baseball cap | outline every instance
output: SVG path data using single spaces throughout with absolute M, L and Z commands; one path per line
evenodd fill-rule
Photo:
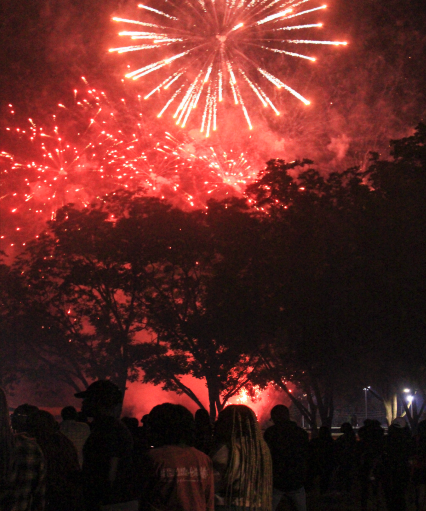
M 118 386 L 109 380 L 98 380 L 89 385 L 86 390 L 73 394 L 78 398 L 91 398 L 96 400 L 101 399 L 107 399 L 113 403 L 117 404 L 121 403 L 123 399 L 123 395 Z

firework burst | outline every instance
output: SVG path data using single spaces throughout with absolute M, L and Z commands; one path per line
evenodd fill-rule
M 345 42 L 318 40 L 307 37 L 309 30 L 322 28 L 322 23 L 312 23 L 312 14 L 327 6 L 309 6 L 310 0 L 189 0 L 179 5 L 167 0 L 163 0 L 163 8 L 154 8 L 148 5 L 138 4 L 145 17 L 143 21 L 114 17 L 114 21 L 127 25 L 132 29 L 120 32 L 121 36 L 129 37 L 133 44 L 110 49 L 110 52 L 124 53 L 142 51 L 151 55 L 149 63 L 128 73 L 126 77 L 136 80 L 152 73 L 163 73 L 154 88 L 145 94 L 145 99 L 155 96 L 167 96 L 158 115 L 160 118 L 169 108 L 174 110 L 173 116 L 177 124 L 184 128 L 189 121 L 191 115 L 200 105 L 201 130 L 207 137 L 218 128 L 218 105 L 226 100 L 240 106 L 250 130 L 253 126 L 246 103 L 249 94 L 256 97 L 263 106 L 272 109 L 276 115 L 280 113 L 267 93 L 267 86 L 273 85 L 279 89 L 284 89 L 306 105 L 311 102 L 271 72 L 263 62 L 272 54 L 311 61 L 317 60 L 314 56 L 295 51 L 295 47 L 317 45 L 345 45 Z M 302 34 L 298 39 L 292 34 Z
M 209 151 L 206 154 L 199 157 L 211 171 L 215 178 L 212 183 L 215 188 L 223 188 L 223 185 L 227 185 L 243 194 L 246 186 L 252 182 L 256 177 L 259 170 L 258 168 L 255 169 L 246 158 L 244 153 L 234 154 L 233 150 L 226 151 L 220 147 L 209 147 Z
M 81 208 L 87 206 L 96 199 L 119 188 L 134 190 L 141 187 L 149 194 L 166 199 L 180 207 L 203 207 L 209 197 L 221 198 L 228 193 L 241 193 L 243 182 L 250 182 L 253 171 L 243 155 L 234 159 L 222 150 L 199 148 L 187 134 L 165 132 L 148 120 L 142 112 L 139 98 L 111 99 L 105 93 L 85 85 L 82 92 L 74 91 L 74 99 L 67 104 L 59 104 L 55 114 L 42 123 L 30 118 L 18 127 L 13 106 L 9 106 L 7 127 L 1 130 L 4 147 L 0 147 L 0 213 L 3 219 L 0 240 L 1 247 L 5 249 L 22 246 L 43 229 L 46 221 L 54 218 L 58 208 L 70 202 Z

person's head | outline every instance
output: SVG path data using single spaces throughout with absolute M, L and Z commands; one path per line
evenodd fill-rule
M 33 436 L 37 439 L 42 439 L 50 437 L 58 432 L 58 424 L 52 414 L 44 410 L 39 410 L 30 416 L 28 420 L 28 433 Z
M 285 422 L 290 420 L 290 415 L 288 407 L 284 405 L 280 404 L 275 406 L 271 409 L 271 420 L 276 424 L 281 422 Z
M 143 428 L 147 428 L 149 423 L 149 414 L 144 414 L 141 419 L 141 423 L 143 427 Z
M 409 428 L 407 423 L 404 417 L 396 417 L 396 418 L 392 420 L 391 424 L 388 429 L 388 435 L 391 437 L 398 437 L 405 436 L 410 433 L 409 432 Z
M 340 427 L 340 430 L 343 434 L 350 435 L 354 433 L 352 425 L 348 422 L 344 422 Z
M 76 421 L 78 417 L 78 413 L 75 407 L 71 406 L 66 406 L 68 407 L 64 407 L 61 411 L 61 416 L 64 421 L 67 420 L 71 420 Z
M 200 408 L 195 413 L 195 423 L 198 428 L 209 427 L 210 427 L 210 418 L 209 414 L 206 409 Z
M 217 440 L 221 442 L 228 442 L 234 439 L 245 437 L 255 437 L 258 430 L 259 432 L 260 430 L 256 416 L 252 409 L 244 405 L 229 405 L 222 410 L 219 415 L 215 427 L 215 435 Z
M 38 410 L 28 418 L 28 433 L 32 435 L 37 438 L 42 438 L 49 437 L 54 434 L 58 432 L 58 424 L 53 415 L 47 411 L 43 410 Z
M 216 423 L 215 434 L 218 444 L 225 443 L 230 450 L 229 461 L 225 477 L 228 482 L 226 489 L 226 495 L 233 494 L 235 474 L 244 474 L 244 484 L 241 484 L 240 493 L 236 497 L 247 502 L 256 503 L 257 511 L 265 511 L 271 508 L 272 478 L 272 463 L 269 450 L 262 436 L 256 416 L 252 409 L 244 405 L 229 405 L 220 412 Z
M 75 397 L 79 398 L 83 398 L 82 407 L 82 412 L 88 417 L 113 416 L 117 416 L 119 415 L 123 399 L 123 395 L 118 386 L 109 380 L 99 380 L 94 382 L 84 391 L 75 394 Z
M 149 427 L 150 437 L 154 447 L 160 447 L 166 445 L 174 445 L 183 444 L 192 446 L 194 442 L 195 422 L 191 413 L 188 409 L 181 405 L 169 403 L 164 403 L 154 407 L 149 414 Z
M 319 429 L 318 434 L 318 438 L 327 439 L 333 438 L 332 437 L 330 428 L 326 426 L 321 426 Z
M 392 420 L 391 425 L 392 426 L 396 429 L 404 429 L 407 425 L 407 423 L 404 417 L 397 417 Z
M 28 432 L 28 421 L 34 413 L 35 413 L 39 410 L 36 406 L 28 404 L 22 404 L 17 407 L 14 411 L 11 417 L 12 427 L 17 433 L 21 433 Z

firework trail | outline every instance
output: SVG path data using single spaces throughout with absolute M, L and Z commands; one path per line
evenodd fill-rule
M 210 196 L 219 199 L 229 193 L 241 193 L 243 184 L 250 182 L 254 175 L 253 170 L 242 154 L 234 159 L 223 151 L 213 147 L 201 152 L 188 135 L 174 134 L 161 130 L 145 117 L 140 106 L 140 98 L 113 100 L 103 93 L 86 85 L 82 94 L 74 90 L 74 99 L 69 105 L 59 104 L 56 114 L 42 124 L 30 118 L 23 126 L 15 126 L 13 105 L 9 106 L 9 126 L 2 130 L 2 139 L 7 147 L 0 147 L 0 171 L 1 175 L 0 212 L 3 220 L 0 235 L 0 248 L 21 247 L 42 231 L 46 221 L 53 219 L 58 208 L 70 203 L 80 207 L 87 206 L 97 198 L 120 188 L 133 190 L 142 187 L 150 194 L 167 200 L 180 207 L 203 207 Z
M 345 45 L 346 42 L 320 40 L 309 37 L 310 30 L 321 29 L 323 23 L 313 22 L 313 13 L 324 9 L 326 5 L 310 6 L 311 0 L 189 0 L 179 5 L 167 0 L 163 0 L 163 8 L 154 8 L 148 5 L 138 4 L 144 15 L 143 21 L 114 17 L 114 21 L 124 24 L 129 30 L 122 31 L 119 35 L 131 38 L 132 44 L 112 49 L 108 51 L 122 53 L 143 51 L 151 56 L 142 66 L 128 73 L 126 77 L 136 80 L 152 73 L 160 74 L 159 80 L 153 89 L 146 93 L 144 100 L 154 96 L 161 99 L 160 117 L 169 109 L 174 110 L 173 117 L 178 125 L 185 127 L 194 111 L 200 106 L 201 130 L 207 138 L 218 126 L 218 106 L 222 103 L 233 103 L 240 107 L 250 130 L 253 126 L 247 106 L 249 95 L 258 97 L 259 105 L 270 109 L 277 115 L 281 114 L 267 93 L 267 87 L 273 86 L 287 91 L 306 105 L 311 102 L 266 68 L 265 60 L 272 54 L 314 62 L 317 58 L 299 49 L 319 45 Z

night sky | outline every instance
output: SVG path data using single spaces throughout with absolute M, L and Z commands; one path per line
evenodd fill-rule
M 298 158 L 311 158 L 323 172 L 367 164 L 370 151 L 377 151 L 387 158 L 390 139 L 408 136 L 424 117 L 426 104 L 426 74 L 424 70 L 426 43 L 426 13 L 423 0 L 330 0 L 327 9 L 302 22 L 322 21 L 324 25 L 320 35 L 313 34 L 312 38 L 347 41 L 349 45 L 341 47 L 310 47 L 305 53 L 317 55 L 318 61 L 313 63 L 273 53 L 265 66 L 312 102 L 308 108 L 287 92 L 274 92 L 272 97 L 282 113 L 278 118 L 270 111 L 264 112 L 257 98 L 247 99 L 247 106 L 254 125 L 253 131 L 249 131 L 240 110 L 230 106 L 222 117 L 218 131 L 207 143 L 236 154 L 244 153 L 254 169 L 259 170 L 270 158 L 282 158 L 288 161 Z M 112 0 L 34 0 L 23 2 L 2 0 L 0 14 L 0 149 L 23 161 L 32 157 L 18 138 L 13 141 L 4 128 L 22 126 L 31 118 L 40 126 L 48 121 L 52 125 L 52 115 L 58 113 L 58 103 L 65 104 L 71 113 L 75 105 L 74 89 L 81 94 L 90 87 L 105 91 L 111 100 L 110 107 L 113 112 L 121 98 L 142 96 L 160 81 L 154 74 L 135 82 L 123 78 L 129 63 L 133 69 L 151 62 L 142 52 L 120 55 L 108 52 L 109 48 L 124 45 L 117 32 L 126 28 L 112 21 L 113 16 L 142 19 L 136 1 Z M 11 226 L 9 213 L 25 201 L 24 194 L 19 202 L 12 182 L 23 177 L 21 172 L 2 174 L 0 211 L 3 215 L 0 248 L 11 247 L 10 231 L 18 233 L 16 241 L 22 246 L 26 236 L 21 230 L 24 222 L 31 222 L 31 215 L 24 220 L 15 215 Z M 158 132 L 179 132 L 169 114 L 157 121 L 158 105 L 154 100 L 142 104 L 142 121 Z M 190 147 L 196 152 L 201 139 L 198 120 L 183 131 L 194 142 Z M 39 183 L 33 180 L 32 191 L 42 190 L 46 183 L 43 179 Z M 90 181 L 84 184 L 86 202 L 91 200 Z M 43 204 L 43 213 L 51 217 L 52 203 Z M 22 192 L 32 188 L 22 181 L 19 186 Z M 74 189 L 82 190 L 76 174 Z M 312 0 L 309 9 L 322 4 Z M 89 86 L 83 84 L 81 76 L 86 77 Z
M 402 134 L 416 124 L 424 114 L 426 80 L 424 70 L 426 39 L 426 15 L 423 0 L 332 0 L 324 13 L 316 17 L 325 23 L 325 34 L 331 39 L 349 41 L 349 46 L 342 48 L 322 48 L 318 51 L 319 61 L 313 66 L 302 63 L 287 69 L 289 59 L 277 63 L 288 83 L 309 96 L 314 103 L 307 113 L 296 100 L 285 95 L 283 99 L 288 116 L 277 121 L 266 117 L 265 121 L 277 137 L 303 143 L 308 152 L 318 152 L 318 145 L 328 144 L 337 137 L 347 137 L 346 145 L 364 136 L 366 145 L 375 143 L 377 136 L 384 139 Z M 96 86 L 118 90 L 127 64 L 126 57 L 108 53 L 108 48 L 117 44 L 117 24 L 110 21 L 113 15 L 140 17 L 136 2 L 113 0 L 30 0 L 26 2 L 3 0 L 1 4 L 0 60 L 0 104 L 2 108 L 12 102 L 23 116 L 52 111 L 58 102 L 65 101 L 84 74 Z M 134 87 L 136 92 L 144 85 L 140 82 L 133 84 L 126 81 L 127 89 Z M 365 147 L 359 140 L 352 149 L 362 151 Z M 297 152 L 293 144 L 288 145 L 290 152 Z M 314 158 L 317 154 L 303 154 Z

